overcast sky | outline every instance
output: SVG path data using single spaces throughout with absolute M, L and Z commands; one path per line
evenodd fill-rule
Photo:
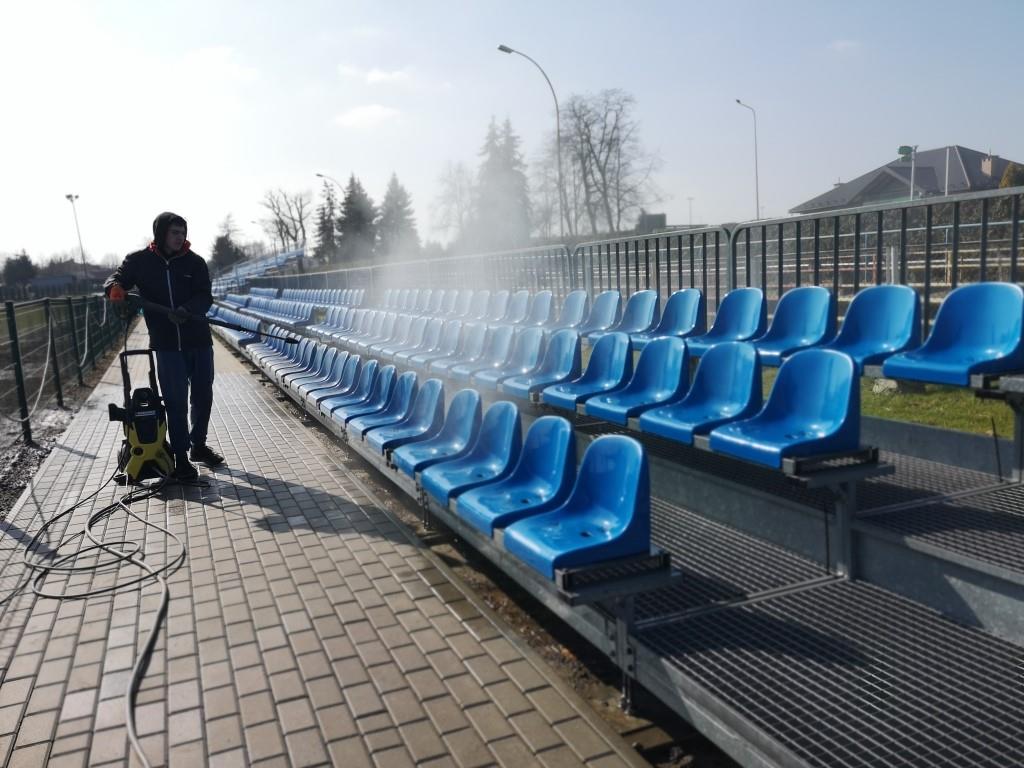
M 0 254 L 26 249 L 37 261 L 78 247 L 67 192 L 76 192 L 84 247 L 94 262 L 145 243 L 153 216 L 166 209 L 187 217 L 194 249 L 207 255 L 220 221 L 230 212 L 245 238 L 259 237 L 260 199 L 267 188 L 318 192 L 317 170 L 344 180 L 355 172 L 378 203 L 392 171 L 412 194 L 422 238 L 439 238 L 430 217 L 439 175 L 449 160 L 475 164 L 489 118 L 510 118 L 531 160 L 554 123 L 554 108 L 542 77 L 526 60 L 496 52 L 498 42 L 521 49 L 543 64 L 561 97 L 615 87 L 635 94 L 643 144 L 664 158 L 657 182 L 670 223 L 687 224 L 689 196 L 696 222 L 722 222 L 755 216 L 751 114 L 734 103 L 737 96 L 757 108 L 762 207 L 769 217 L 896 157 L 896 147 L 909 142 L 925 149 L 954 143 L 1024 160 L 1024 103 L 1019 86 L 1024 2 L 987 0 L 971 2 L 612 2 L 584 1 L 450 2 L 228 1 L 59 3 L 0 1 Z

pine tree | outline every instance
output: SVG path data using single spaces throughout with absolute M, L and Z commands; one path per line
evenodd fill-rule
M 332 183 L 324 180 L 322 192 L 323 201 L 317 209 L 316 216 L 315 235 L 316 239 L 313 251 L 313 257 L 330 262 L 336 258 L 338 251 L 338 240 L 335 228 L 335 220 L 337 216 L 337 201 Z
M 377 252 L 383 259 L 396 261 L 415 257 L 419 252 L 420 244 L 409 192 L 398 182 L 397 175 L 392 173 L 380 210 L 380 216 L 377 222 L 378 241 Z
M 24 249 L 19 254 L 7 258 L 4 263 L 2 272 L 3 280 L 6 285 L 23 285 L 27 283 L 35 277 L 38 269 Z
M 510 121 L 506 119 L 500 129 L 492 117 L 481 153 L 482 160 L 479 168 L 473 245 L 490 250 L 512 249 L 528 242 L 530 228 L 530 208 L 525 166 L 519 148 L 520 141 L 513 131 Z
M 221 271 L 225 270 L 234 264 L 247 258 L 245 252 L 234 240 L 237 231 L 232 217 L 229 213 L 222 222 L 220 227 L 220 231 L 211 248 L 211 260 L 216 268 Z
M 340 258 L 343 263 L 350 264 L 369 260 L 372 256 L 376 235 L 375 228 L 376 210 L 372 200 L 356 177 L 352 174 L 346 187 L 340 215 L 336 223 L 336 228 L 339 234 L 339 250 Z

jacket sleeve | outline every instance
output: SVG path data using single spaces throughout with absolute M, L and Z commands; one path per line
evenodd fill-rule
M 117 269 L 104 283 L 104 293 L 109 296 L 110 288 L 115 282 L 121 285 L 125 290 L 129 290 L 134 287 L 136 282 L 135 273 L 135 264 L 131 254 L 128 254 Z
M 183 305 L 191 314 L 205 316 L 213 302 L 211 281 L 207 264 L 203 258 L 195 255 L 198 263 L 193 271 L 192 282 L 192 296 Z

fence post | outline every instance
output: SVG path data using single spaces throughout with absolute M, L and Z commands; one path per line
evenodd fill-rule
M 32 435 L 29 420 L 29 416 L 20 349 L 15 312 L 15 304 L 8 300 L 5 305 L 9 335 L 11 344 L 11 353 L 14 371 L 23 435 L 26 443 L 32 443 Z
M 81 359 L 77 337 L 77 326 L 72 296 L 67 296 L 66 301 L 70 321 L 72 345 L 77 375 L 78 386 L 84 386 L 84 381 L 81 364 Z
M 96 352 L 95 352 L 98 341 L 99 331 L 98 321 L 94 318 L 93 322 L 97 325 L 97 332 L 94 334 L 93 343 L 89 344 L 89 331 L 88 318 L 89 314 L 87 311 L 86 316 L 86 337 L 87 351 L 89 358 L 90 370 L 95 370 L 96 366 Z M 90 297 L 86 295 L 86 302 L 88 307 Z
M 51 310 L 51 298 L 44 298 L 44 315 L 46 320 L 50 352 L 50 364 L 53 368 L 56 393 L 57 406 L 63 409 L 64 405 L 62 387 L 55 340 L 53 337 L 53 324 Z

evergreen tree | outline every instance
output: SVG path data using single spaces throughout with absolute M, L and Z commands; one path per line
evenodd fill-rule
M 1010 162 L 1006 168 L 999 184 L 999 188 L 1010 188 L 1020 186 L 1024 186 L 1024 167 L 1014 162 Z
M 530 230 L 530 206 L 525 166 L 519 147 L 520 141 L 507 118 L 500 129 L 492 117 L 481 154 L 482 159 L 478 175 L 474 245 L 490 250 L 511 249 L 522 245 L 528 241 Z
M 313 256 L 329 262 L 336 258 L 338 251 L 338 240 L 335 228 L 335 222 L 338 212 L 337 200 L 334 193 L 333 184 L 325 180 L 322 191 L 323 201 L 317 209 L 315 231 L 316 242 L 313 251 Z
M 376 210 L 372 200 L 356 177 L 352 174 L 346 187 L 340 215 L 336 223 L 336 228 L 339 234 L 339 251 L 341 262 L 351 264 L 369 260 L 372 256 L 376 235 L 375 226 Z
M 390 179 L 380 210 L 380 216 L 377 222 L 378 241 L 377 252 L 383 259 L 400 260 L 414 257 L 419 253 L 420 244 L 409 193 L 398 181 L 397 176 L 393 173 Z
M 211 260 L 218 271 L 224 271 L 236 263 L 246 258 L 245 252 L 234 240 L 236 229 L 232 218 L 230 214 L 222 221 L 220 231 L 211 248 Z
M 22 286 L 26 284 L 36 276 L 37 272 L 37 267 L 23 249 L 20 254 L 7 258 L 4 263 L 2 272 L 4 283 L 9 286 Z

